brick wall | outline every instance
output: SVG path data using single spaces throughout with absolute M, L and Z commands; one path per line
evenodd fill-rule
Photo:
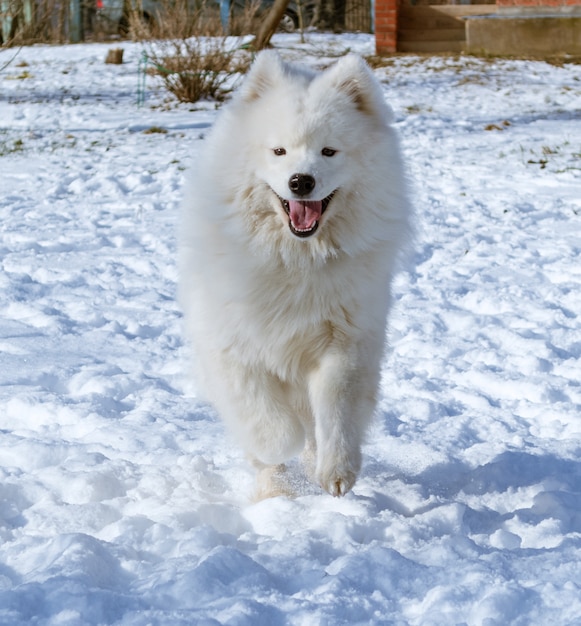
M 375 5 L 375 30 L 376 52 L 378 55 L 392 53 L 397 50 L 397 22 L 398 0 L 376 0 Z

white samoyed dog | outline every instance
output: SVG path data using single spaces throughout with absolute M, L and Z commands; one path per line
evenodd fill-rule
M 397 257 L 408 238 L 410 209 L 399 144 L 381 88 L 363 59 L 349 54 L 322 73 L 283 62 L 275 52 L 260 53 L 238 93 L 221 114 L 206 141 L 186 190 L 180 236 L 180 295 L 188 335 L 193 344 L 198 367 L 196 379 L 258 471 L 258 498 L 291 492 L 284 479 L 284 462 L 302 451 L 308 475 L 333 496 L 344 496 L 353 486 L 361 467 L 361 446 L 376 405 L 392 279 Z

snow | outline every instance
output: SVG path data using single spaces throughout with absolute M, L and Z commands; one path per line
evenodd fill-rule
M 283 625 L 318 626 L 347 624 L 476 625 L 581 624 L 581 120 L 581 66 L 525 60 L 400 56 L 375 69 L 395 110 L 415 190 L 419 227 L 413 260 L 397 278 L 378 416 L 364 450 L 364 470 L 352 494 L 338 501 L 304 482 L 296 465 L 290 468 L 302 490 L 299 498 L 250 502 L 253 474 L 210 408 L 196 399 L 181 334 L 181 314 L 175 301 L 177 212 L 185 169 L 196 163 L 198 150 L 217 113 L 213 105 L 178 105 L 148 76 L 146 106 L 136 107 L 140 45 L 123 42 L 125 64 L 104 65 L 108 44 L 28 47 L 0 75 L 0 527 L 0 625 Z M 274 41 L 283 54 L 318 66 L 348 48 L 368 55 L 374 49 L 370 35 L 308 35 L 306 45 L 293 36 L 278 36 Z

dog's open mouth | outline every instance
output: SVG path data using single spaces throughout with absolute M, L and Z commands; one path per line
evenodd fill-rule
M 289 227 L 292 233 L 297 237 L 306 238 L 314 234 L 318 228 L 321 217 L 326 210 L 335 193 L 335 191 L 323 199 L 315 201 L 313 200 L 287 200 L 278 196 L 283 208 L 289 217 Z

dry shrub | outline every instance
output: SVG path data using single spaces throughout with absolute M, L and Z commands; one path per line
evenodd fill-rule
M 165 0 L 159 3 L 159 8 L 156 15 L 145 17 L 139 2 L 132 4 L 127 13 L 128 31 L 131 38 L 137 41 L 147 41 L 161 39 L 185 39 L 192 36 L 199 32 L 202 25 L 202 11 L 190 12 L 186 3 L 178 2 L 170 2 Z
M 137 9 L 129 15 L 129 27 L 133 38 L 142 41 L 149 61 L 169 92 L 182 102 L 195 102 L 206 99 L 223 100 L 232 88 L 236 74 L 245 73 L 250 63 L 250 54 L 241 48 L 243 41 L 240 37 L 226 36 L 217 10 L 203 6 L 198 11 L 193 11 L 187 1 L 161 0 L 159 12 L 151 22 L 144 22 L 141 11 Z M 242 16 L 244 20 L 252 20 L 256 7 Z
M 251 2 L 245 3 L 243 11 L 232 16 L 230 22 L 230 33 L 236 35 L 242 35 L 255 33 L 257 31 L 261 17 L 259 16 L 260 0 L 252 0 Z
M 250 55 L 236 45 L 237 39 L 222 37 L 192 37 L 187 39 L 157 42 L 149 46 L 148 56 L 165 86 L 179 101 L 191 103 L 206 99 L 223 100 L 232 89 L 235 75 L 246 71 L 250 63 Z

